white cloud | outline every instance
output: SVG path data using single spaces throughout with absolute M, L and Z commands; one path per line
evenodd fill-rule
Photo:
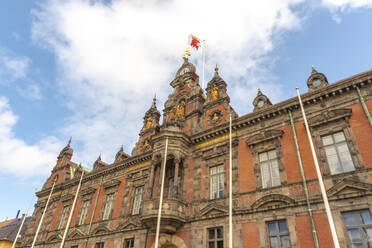
M 325 6 L 330 9 L 332 16 L 333 20 L 339 23 L 343 20 L 342 19 L 340 15 L 341 12 L 349 11 L 356 8 L 371 8 L 372 6 L 372 0 L 322 0 L 322 5 Z
M 215 64 L 219 64 L 221 74 L 228 84 L 233 106 L 241 113 L 247 113 L 247 109 L 251 109 L 251 100 L 247 101 L 247 94 L 252 97 L 256 94 L 258 86 L 275 101 L 284 96 L 279 87 L 272 87 L 271 82 L 259 81 L 263 61 L 268 61 L 265 56 L 273 49 L 277 34 L 279 39 L 282 32 L 298 28 L 301 21 L 297 13 L 292 10 L 303 0 L 283 0 L 251 1 L 239 0 L 234 2 L 210 0 L 202 1 L 193 0 L 171 1 L 146 1 L 146 5 L 133 1 L 114 1 L 106 5 L 102 1 L 70 0 L 68 1 L 46 1 L 40 9 L 33 12 L 35 17 L 32 30 L 34 41 L 52 50 L 56 55 L 59 68 L 59 85 L 69 107 L 73 114 L 64 130 L 65 133 L 82 142 L 81 148 L 76 155 L 78 160 L 92 163 L 99 153 L 103 152 L 103 158 L 110 161 L 121 144 L 125 144 L 128 153 L 132 149 L 142 124 L 143 114 L 150 106 L 154 92 L 164 101 L 172 88 L 169 84 L 182 61 L 181 57 L 186 46 L 187 36 L 191 33 L 207 41 L 207 49 L 206 81 L 211 78 Z M 198 66 L 198 73 L 201 77 L 200 54 L 196 54 L 190 61 Z M 158 104 L 158 108 L 162 111 L 163 105 Z M 255 78 L 248 78 L 255 74 Z
M 12 111 L 6 98 L 4 97 L 0 97 L 0 174 L 11 174 L 20 177 L 31 177 L 37 175 L 49 175 L 50 171 L 56 163 L 56 157 L 63 144 L 54 137 L 46 137 L 35 144 L 29 145 L 14 136 L 13 129 L 19 119 Z
M 2 81 L 9 82 L 13 82 L 13 81 L 21 78 L 25 78 L 26 75 L 29 68 L 30 60 L 29 58 L 22 56 L 13 56 L 6 52 L 0 47 L 0 77 Z

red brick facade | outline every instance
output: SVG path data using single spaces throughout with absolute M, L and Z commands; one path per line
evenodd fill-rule
M 164 188 L 163 216 L 161 224 L 160 247 L 210 247 L 218 242 L 209 234 L 222 227 L 223 247 L 228 247 L 229 147 L 229 114 L 233 119 L 233 144 L 231 148 L 233 159 L 233 247 L 269 248 L 271 238 L 287 236 L 291 247 L 315 247 L 311 222 L 307 202 L 311 207 L 319 247 L 334 247 L 302 116 L 297 97 L 273 105 L 260 91 L 254 101 L 254 111 L 239 117 L 230 105 L 225 83 L 216 70 L 214 77 L 208 84 L 205 95 L 199 85 L 194 66 L 186 60 L 171 83 L 174 90 L 163 107 L 163 124 L 159 123 L 160 112 L 156 109 L 155 100 L 145 115 L 139 140 L 130 156 L 120 150 L 112 164 L 105 163 L 99 159 L 95 162 L 93 170 L 85 175 L 70 227 L 65 247 L 94 247 L 97 242 L 104 242 L 104 248 L 124 247 L 128 239 L 134 239 L 134 247 L 152 248 L 155 241 L 155 231 L 159 201 L 161 178 L 166 138 L 169 140 Z M 372 113 L 372 70 L 329 85 L 324 75 L 313 70 L 307 84 L 310 90 L 302 96 L 333 216 L 339 241 L 342 247 L 351 247 L 344 218 L 344 213 L 366 210 L 372 213 L 372 128 L 362 104 Z M 64 229 L 57 230 L 63 208 L 72 205 L 82 168 L 71 161 L 72 149 L 69 144 L 60 153 L 57 164 L 42 190 L 37 193 L 38 201 L 22 247 L 29 247 L 32 241 L 54 179 L 58 175 L 54 192 L 38 238 L 37 247 L 59 247 Z M 350 157 L 353 165 L 353 170 L 333 174 L 322 138 L 343 132 L 349 155 L 340 155 Z M 309 199 L 306 199 L 289 113 L 292 113 Z M 263 155 L 270 153 L 277 166 L 270 165 L 270 179 L 265 176 Z M 82 225 L 78 225 L 84 201 L 89 201 L 89 209 Z M 137 195 L 142 186 L 144 191 L 138 215 L 135 208 Z M 279 227 L 279 222 L 286 225 L 287 230 L 277 235 L 270 227 Z M 105 216 L 110 195 L 113 195 L 112 214 Z M 71 168 L 76 168 L 75 177 L 71 179 Z M 312 83 L 316 79 L 322 80 L 320 84 Z M 357 87 L 362 94 L 359 98 Z

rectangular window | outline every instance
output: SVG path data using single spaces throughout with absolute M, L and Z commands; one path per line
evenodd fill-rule
M 208 243 L 207 247 L 210 248 L 222 248 L 224 247 L 223 240 L 223 227 L 218 227 L 214 228 L 209 228 L 208 231 Z
M 70 247 L 72 248 L 78 248 L 78 245 L 74 245 L 72 246 Z
M 287 226 L 286 220 L 281 220 L 277 221 L 271 221 L 267 223 L 269 238 L 270 248 L 291 248 L 290 243 L 289 234 Z
M 134 248 L 134 238 L 129 238 L 131 239 L 125 239 L 125 244 L 124 248 Z
M 177 187 L 174 187 L 174 177 L 169 178 L 169 186 L 168 197 L 169 199 L 173 199 L 176 195 L 176 192 L 179 192 L 180 186 L 180 179 L 181 179 L 179 175 L 178 178 Z
M 99 242 L 95 244 L 95 248 L 104 248 L 104 242 Z
M 114 198 L 114 193 L 110 194 L 108 194 L 106 198 L 105 208 L 104 209 L 103 220 L 111 219 L 112 217 L 113 212 Z
M 224 166 L 222 165 L 218 166 L 212 167 L 210 169 L 210 199 L 215 199 L 224 197 Z
M 132 214 L 135 215 L 140 213 L 142 209 L 143 196 L 144 192 L 144 186 L 140 186 L 135 189 L 135 196 L 133 204 L 133 209 Z
M 81 213 L 79 221 L 79 225 L 81 225 L 85 223 L 85 220 L 87 216 L 89 209 L 89 205 L 90 201 L 88 200 L 86 201 L 84 201 L 82 206 Z
M 280 185 L 279 163 L 277 157 L 276 150 L 271 150 L 271 151 L 259 153 L 259 159 L 261 171 L 262 181 L 262 187 L 264 188 L 268 188 Z
M 348 212 L 342 213 L 350 242 L 352 245 L 352 247 L 372 247 L 372 219 L 369 210 L 360 210 L 358 211 Z
M 65 206 L 62 211 L 62 213 L 58 227 L 58 229 L 60 229 L 64 228 L 65 225 L 67 220 L 69 210 L 69 206 Z
M 323 145 L 326 155 L 330 170 L 331 174 L 335 174 L 352 171 L 355 169 L 345 137 L 343 132 L 338 132 L 333 134 L 322 137 L 322 141 Z

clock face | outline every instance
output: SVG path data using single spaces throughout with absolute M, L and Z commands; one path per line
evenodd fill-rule
M 259 100 L 257 104 L 257 107 L 262 108 L 260 107 L 264 106 L 264 101 L 263 100 Z
M 312 83 L 314 87 L 317 87 L 321 85 L 321 83 L 320 79 L 314 79 Z

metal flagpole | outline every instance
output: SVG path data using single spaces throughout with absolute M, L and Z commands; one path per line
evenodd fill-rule
M 229 144 L 230 148 L 229 155 L 229 248 L 231 248 L 233 247 L 232 224 L 232 121 L 231 112 L 230 114 L 230 118 L 229 137 Z
M 31 248 L 33 248 L 35 245 L 37 238 L 39 232 L 42 224 L 43 220 L 44 217 L 50 200 L 52 193 L 54 189 L 55 184 L 57 180 L 56 179 L 58 178 L 55 178 L 55 179 L 52 186 L 47 202 L 42 215 L 36 232 L 35 235 Z
M 205 83 L 205 40 L 203 40 L 202 47 L 202 88 L 204 91 Z
M 30 208 L 34 198 L 35 194 L 36 193 L 34 193 L 28 207 L 24 216 L 23 215 L 23 219 L 19 229 L 16 236 L 12 246 L 12 248 L 15 248 L 16 243 L 21 231 L 24 224 L 26 218 L 28 214 L 28 212 Z
M 296 89 L 304 121 L 307 133 L 308 138 L 310 145 L 315 166 L 319 183 L 323 200 L 324 202 L 326 212 L 328 219 L 329 224 L 335 248 L 340 248 L 339 242 L 338 240 L 334 222 L 333 221 L 332 213 L 331 213 L 328 200 L 325 189 L 317 157 L 315 151 L 309 128 L 306 116 L 303 106 L 299 91 L 299 90 L 298 86 Z
M 66 239 L 69 227 L 72 217 L 76 203 L 81 186 L 83 177 L 85 172 L 83 168 L 79 184 L 75 196 L 71 210 L 67 224 L 65 230 L 62 240 L 60 248 L 64 248 L 63 247 L 65 243 L 65 239 Z
M 162 171 L 161 185 L 160 198 L 158 215 L 157 224 L 155 241 L 155 245 L 154 248 L 158 248 L 159 235 L 160 229 L 161 213 L 162 209 L 163 195 L 164 185 L 165 173 L 167 158 L 168 140 L 168 136 L 166 139 L 165 150 L 164 161 Z

